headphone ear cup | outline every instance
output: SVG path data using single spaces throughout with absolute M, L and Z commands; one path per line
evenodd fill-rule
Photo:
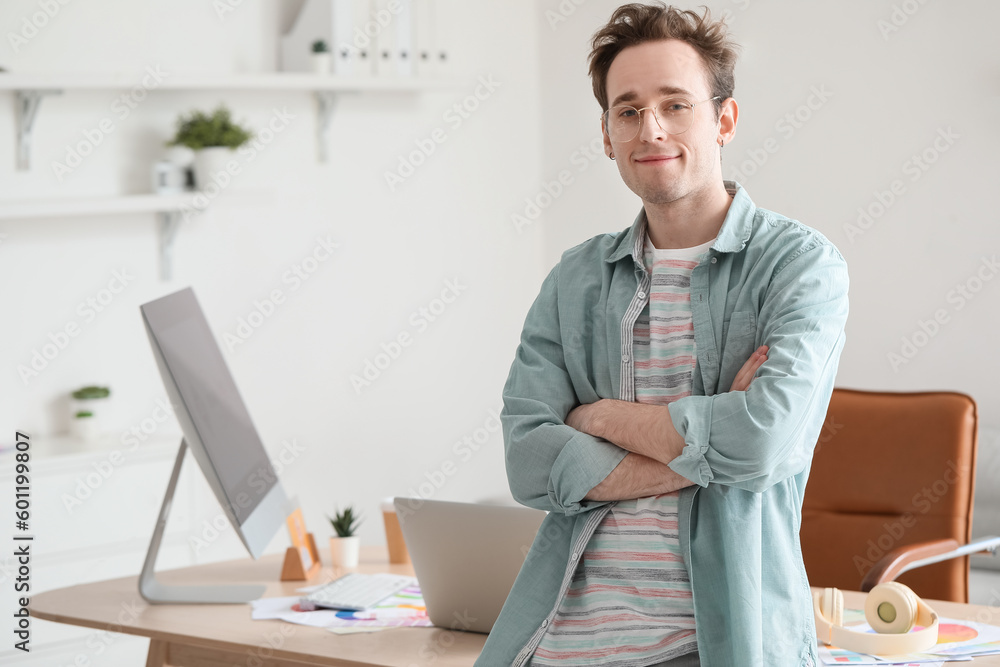
M 917 596 L 910 588 L 897 582 L 887 582 L 874 587 L 868 594 L 865 605 L 865 615 L 868 622 L 877 633 L 900 634 L 909 632 L 914 626 L 917 615 Z
M 836 626 L 843 626 L 844 606 L 844 602 L 843 595 L 839 589 L 834 589 L 833 593 L 834 599 L 833 612 L 833 624 Z
M 837 588 L 824 588 L 820 602 L 820 608 L 824 616 L 831 625 L 835 627 L 843 625 L 843 595 Z

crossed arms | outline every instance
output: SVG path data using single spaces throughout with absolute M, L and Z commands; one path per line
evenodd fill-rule
M 573 516 L 613 500 L 656 495 L 694 484 L 707 487 L 711 482 L 758 493 L 804 469 L 808 464 L 824 418 L 845 336 L 848 282 L 845 262 L 832 245 L 816 244 L 780 257 L 781 265 L 757 260 L 768 280 L 758 288 L 745 290 L 740 304 L 743 331 L 754 331 L 753 338 L 767 344 L 766 357 L 729 358 L 720 350 L 713 367 L 719 382 L 732 383 L 728 392 L 683 397 L 665 407 L 604 399 L 617 393 L 612 376 L 599 360 L 614 356 L 602 335 L 590 335 L 591 313 L 581 296 L 599 288 L 582 279 L 576 269 L 560 280 L 560 263 L 549 273 L 525 321 L 521 339 L 504 391 L 503 429 L 508 482 L 514 499 L 527 506 Z
M 684 438 L 676 431 L 666 407 L 609 399 L 601 399 L 596 402 L 576 407 L 567 416 L 565 423 L 576 430 L 604 439 L 629 452 L 617 467 L 585 495 L 585 499 L 605 501 L 631 499 L 668 493 L 692 485 L 693 482 L 673 471 L 667 464 L 679 455 L 685 446 Z M 757 349 L 745 363 L 735 378 L 730 391 L 745 391 L 750 385 L 757 370 L 767 359 L 767 345 Z

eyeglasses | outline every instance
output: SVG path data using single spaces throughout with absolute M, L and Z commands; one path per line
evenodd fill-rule
M 611 140 L 618 142 L 629 142 L 639 134 L 642 118 L 642 112 L 648 109 L 652 110 L 657 123 L 664 132 L 675 135 L 683 133 L 689 129 L 693 120 L 693 111 L 695 106 L 721 99 L 717 96 L 700 102 L 691 103 L 682 98 L 665 98 L 655 106 L 638 109 L 628 105 L 617 105 L 604 112 L 601 117 Z

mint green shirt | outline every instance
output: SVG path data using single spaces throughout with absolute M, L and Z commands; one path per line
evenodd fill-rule
M 820 233 L 796 221 L 756 206 L 741 185 L 725 182 L 733 201 L 713 246 L 691 275 L 691 307 L 698 360 L 692 380 L 692 394 L 664 407 L 687 445 L 669 467 L 694 483 L 679 493 L 679 534 L 693 595 L 698 649 L 702 667 L 793 666 L 818 664 L 811 598 L 798 540 L 802 500 L 814 448 L 823 424 L 845 338 L 844 328 L 848 313 L 848 275 L 845 261 L 835 246 Z M 614 444 L 566 426 L 563 420 L 574 407 L 606 398 L 635 401 L 632 326 L 648 300 L 650 278 L 642 262 L 646 220 L 642 211 L 631 227 L 619 233 L 600 235 L 565 252 L 544 282 L 529 312 L 503 394 L 502 421 L 509 486 L 515 499 L 523 505 L 548 511 L 476 666 L 526 665 L 571 582 L 580 554 L 613 503 L 583 499 L 628 453 Z M 759 345 L 769 345 L 768 358 L 746 391 L 728 392 L 736 373 Z

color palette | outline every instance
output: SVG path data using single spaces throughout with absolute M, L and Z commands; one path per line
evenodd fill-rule
M 974 639 L 979 635 L 977 630 L 967 625 L 952 623 L 943 623 L 939 624 L 938 635 L 938 644 L 967 641 Z

